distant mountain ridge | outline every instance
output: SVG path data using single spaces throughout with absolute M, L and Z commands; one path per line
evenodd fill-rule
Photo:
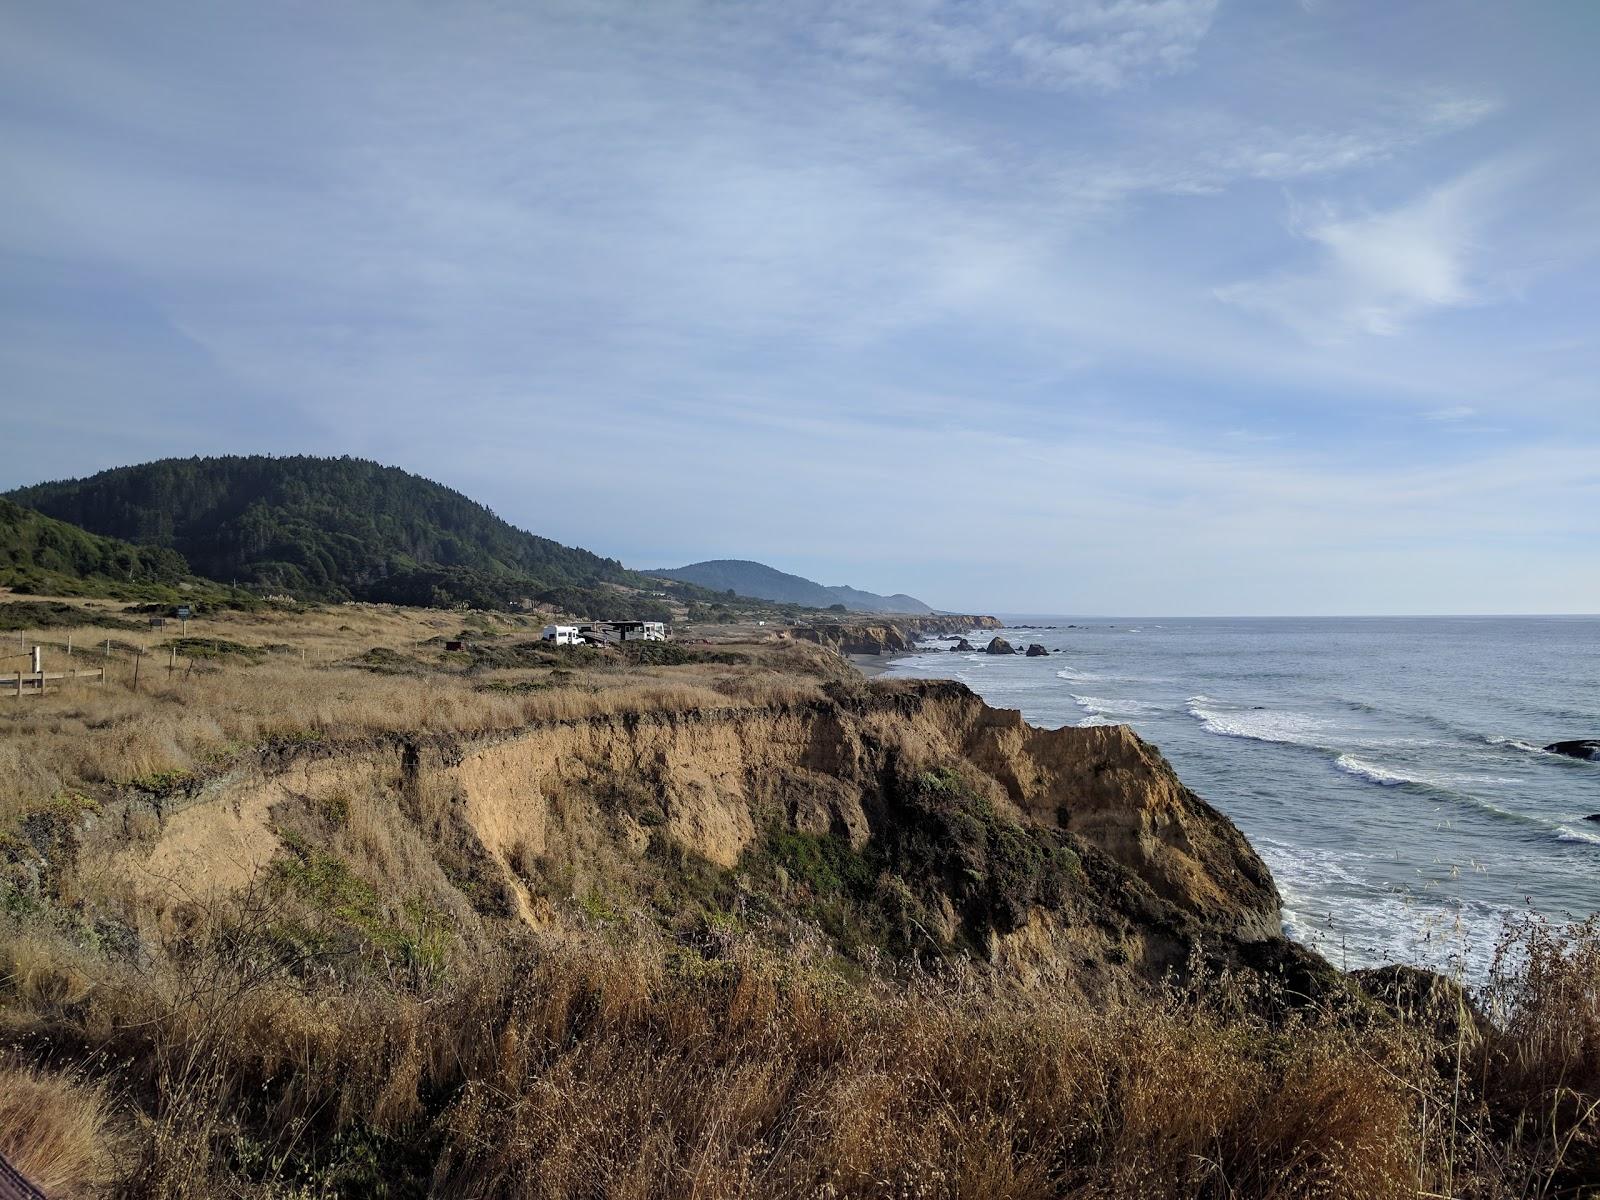
M 590 588 L 613 582 L 641 588 L 647 582 L 615 561 L 517 529 L 462 493 L 398 468 L 356 458 L 227 456 L 167 459 L 104 471 L 86 478 L 39 484 L 9 492 L 10 500 L 101 536 L 176 551 L 193 571 L 211 578 L 327 599 L 361 598 L 425 604 L 455 593 L 508 595 L 519 589 Z
M 905 594 L 881 595 L 846 586 L 828 586 L 751 560 L 710 560 L 678 568 L 651 570 L 642 573 L 700 586 L 716 591 L 732 591 L 737 595 L 772 601 L 824 608 L 841 603 L 853 611 L 887 613 L 930 614 L 936 611 L 924 602 Z

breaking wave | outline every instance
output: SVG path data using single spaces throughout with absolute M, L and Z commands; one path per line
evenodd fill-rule
M 1483 735 L 1482 740 L 1487 744 L 1493 746 L 1545 757 L 1558 757 L 1541 747 L 1517 738 L 1498 735 Z
M 1297 745 L 1315 748 L 1325 748 L 1326 723 L 1307 714 L 1290 711 L 1260 708 L 1240 709 L 1227 707 L 1221 702 L 1204 695 L 1189 697 L 1186 703 L 1187 712 L 1201 723 L 1201 729 L 1217 735 L 1270 743 Z
M 1410 775 L 1368 762 L 1348 753 L 1341 753 L 1335 760 L 1335 767 L 1348 774 L 1384 786 L 1401 786 L 1409 784 L 1428 786 L 1433 786 L 1433 780 Z
M 1055 673 L 1057 678 L 1071 682 L 1093 682 L 1104 681 L 1110 678 L 1109 676 L 1101 675 L 1083 671 L 1069 667 L 1059 668 Z
M 1071 698 L 1076 705 L 1092 716 L 1136 716 L 1152 714 L 1162 710 L 1159 705 L 1129 699 L 1101 698 L 1091 696 L 1072 694 Z

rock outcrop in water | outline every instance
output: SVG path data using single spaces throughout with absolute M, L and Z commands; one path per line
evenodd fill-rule
M 1049 650 L 1041 644 L 1034 643 L 1029 645 L 1026 652 L 1026 656 L 1031 657 L 1049 656 Z
M 1016 653 L 1013 647 L 1006 639 L 996 636 L 985 646 L 985 653 L 992 655 L 1008 655 Z
M 1544 751 L 1581 760 L 1600 762 L 1600 739 L 1575 739 L 1555 742 L 1544 747 Z

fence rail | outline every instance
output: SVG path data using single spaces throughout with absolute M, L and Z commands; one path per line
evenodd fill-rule
M 54 682 L 59 685 L 80 682 L 95 682 L 103 687 L 107 671 L 102 667 L 89 669 L 49 672 L 19 672 L 8 675 L 0 675 L 0 693 L 8 692 L 20 699 L 24 694 L 41 695 L 46 692 L 48 683 Z

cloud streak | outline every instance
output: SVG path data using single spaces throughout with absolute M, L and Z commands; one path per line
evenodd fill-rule
M 1472 171 L 1403 204 L 1384 211 L 1346 215 L 1325 206 L 1315 215 L 1296 210 L 1290 225 L 1296 234 L 1316 248 L 1316 262 L 1309 268 L 1217 289 L 1219 299 L 1275 318 L 1313 340 L 1339 341 L 1356 334 L 1392 336 L 1430 312 L 1473 304 L 1481 300 L 1481 286 L 1474 279 L 1482 239 L 1520 168 L 1492 164 Z

